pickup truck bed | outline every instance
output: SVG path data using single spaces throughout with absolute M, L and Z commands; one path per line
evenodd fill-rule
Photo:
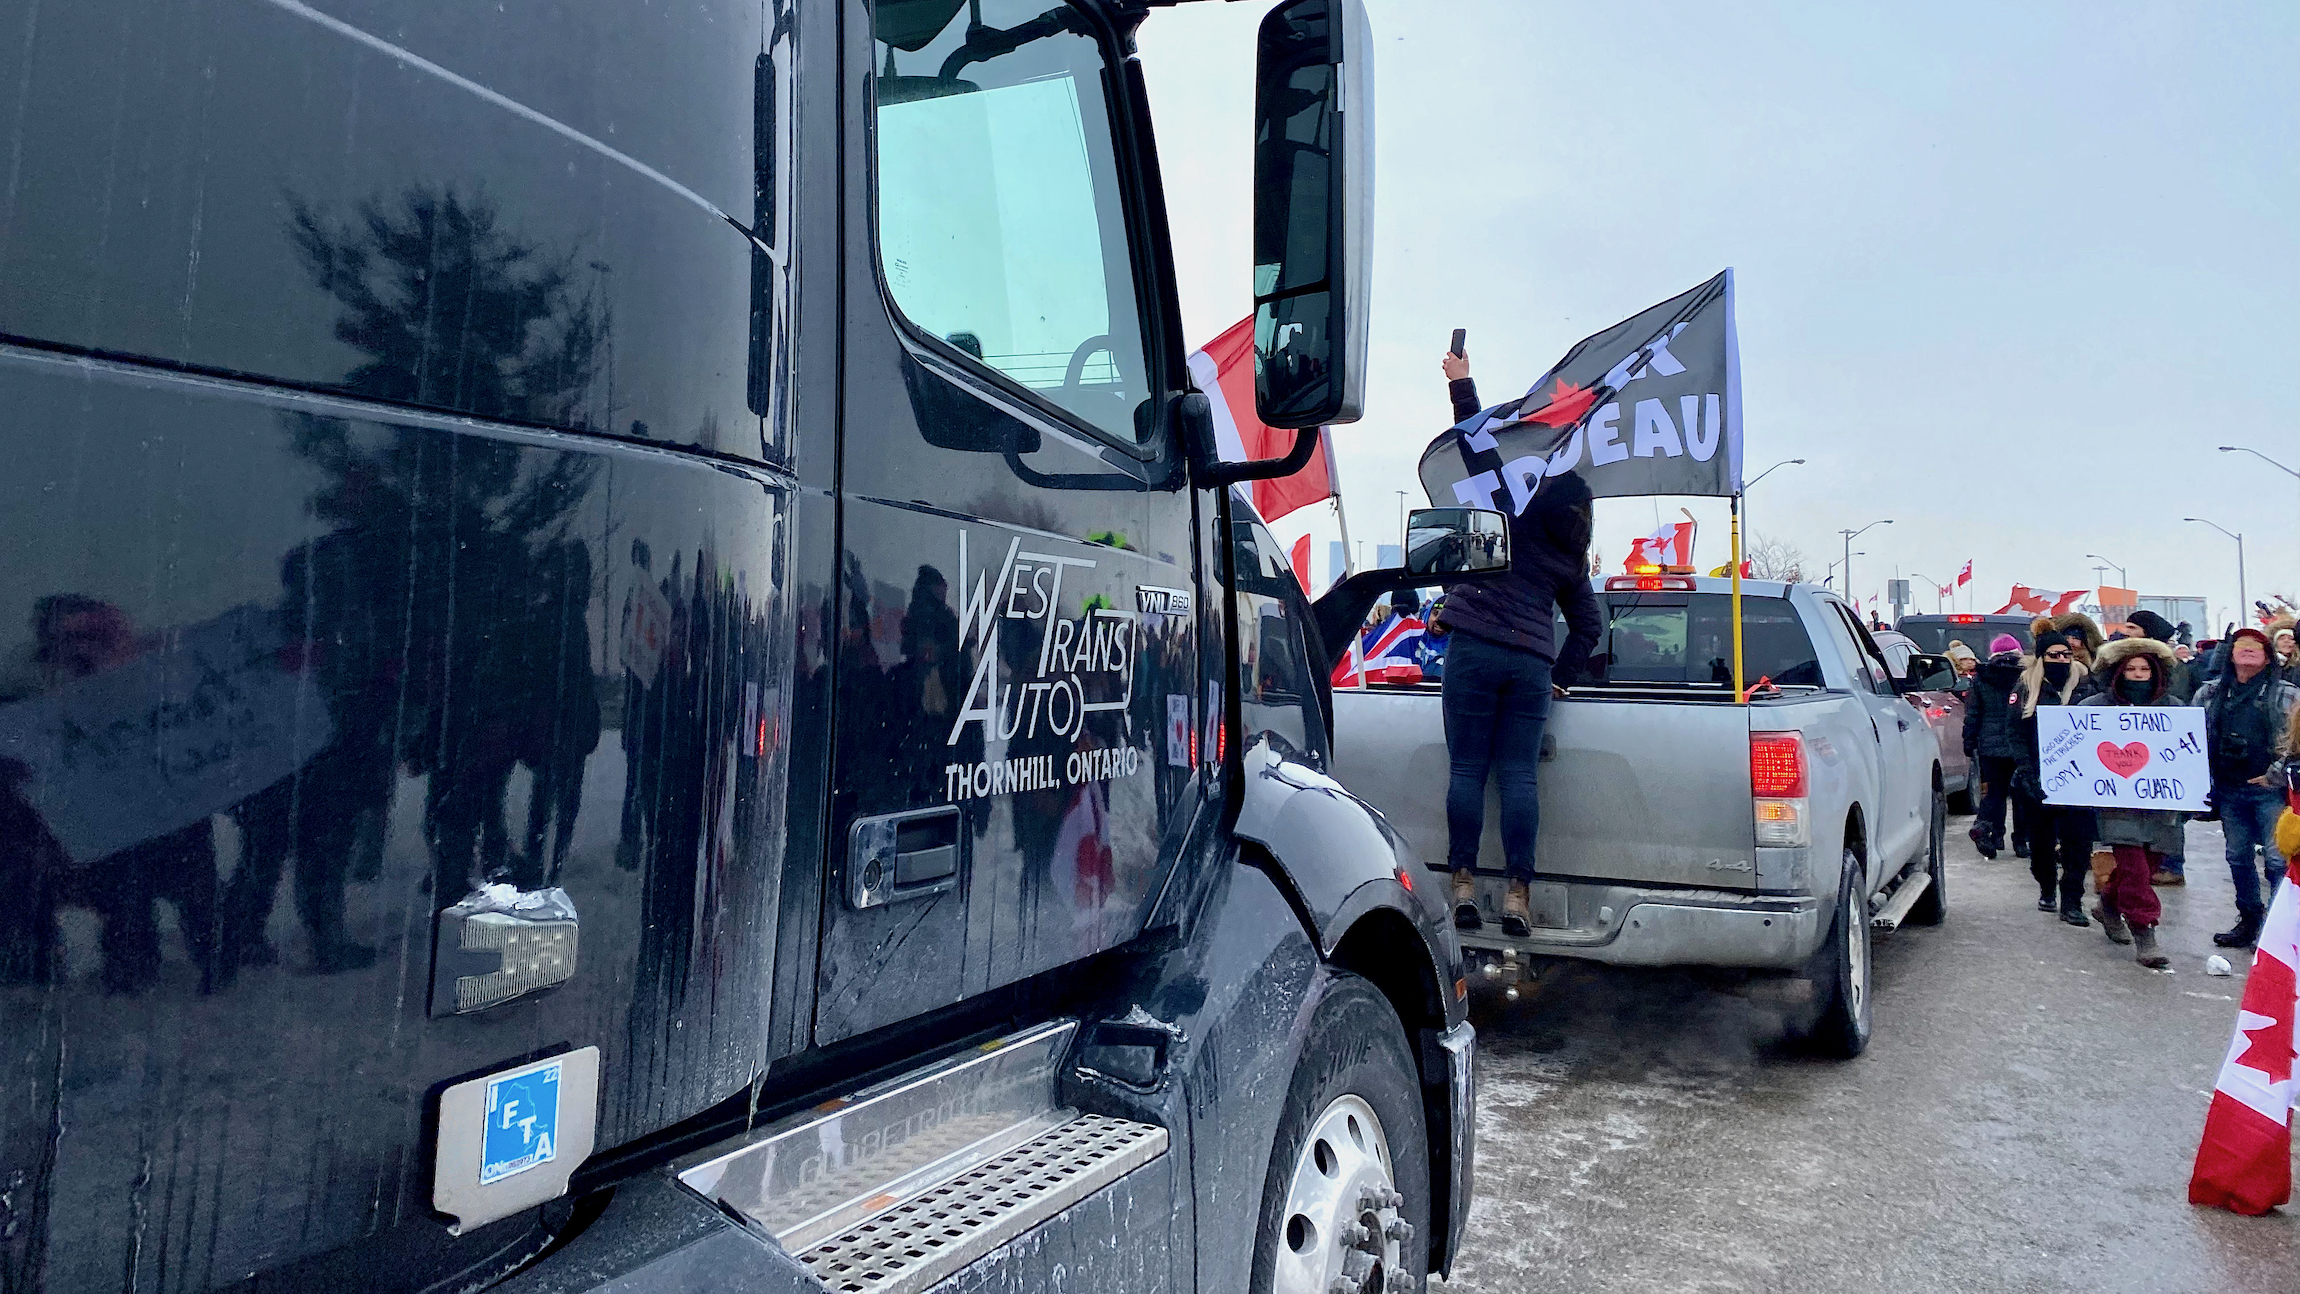
M 1505 937 L 1498 922 L 1504 882 L 1497 796 L 1490 783 L 1477 875 L 1484 927 L 1463 932 L 1464 947 L 1638 965 L 1701 965 L 1773 970 L 1802 969 L 1823 948 L 1850 855 L 1868 912 L 1885 909 L 1906 874 L 1936 876 L 1942 817 L 1939 751 L 1920 709 L 1896 693 L 1871 642 L 1833 598 L 1803 586 L 1748 584 L 1745 616 L 1763 640 L 1766 670 L 1785 663 L 1802 682 L 1768 690 L 1737 706 L 1729 685 L 1659 677 L 1671 661 L 1697 676 L 1713 653 L 1726 580 L 1676 580 L 1665 592 L 1605 590 L 1608 630 L 1592 666 L 1597 682 L 1555 702 L 1542 740 L 1539 835 L 1528 938 Z M 1434 871 L 1445 868 L 1448 763 L 1439 683 L 1336 690 L 1335 777 L 1384 813 Z M 1805 785 L 1791 803 L 1801 827 L 1786 843 L 1758 844 L 1750 746 L 1768 735 L 1790 735 L 1800 749 Z

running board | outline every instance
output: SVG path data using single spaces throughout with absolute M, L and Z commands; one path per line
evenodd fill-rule
M 1895 889 L 1886 904 L 1871 917 L 1873 930 L 1887 932 L 1897 930 L 1909 911 L 1933 883 L 1929 873 L 1923 870 L 1914 870 L 1905 877 L 1900 886 Z
M 1059 1070 L 1078 1027 L 1067 1019 L 1022 1031 L 773 1123 L 678 1163 L 678 1178 L 687 1186 L 765 1231 L 839 1294 L 908 1294 L 925 1289 L 1164 1153 L 1169 1138 L 1163 1127 L 1079 1112 L 1059 1104 Z

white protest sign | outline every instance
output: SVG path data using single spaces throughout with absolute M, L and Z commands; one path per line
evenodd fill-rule
M 2037 710 L 2040 779 L 2047 803 L 2078 807 L 2202 812 L 2210 781 L 2204 734 L 2204 711 L 2197 707 L 2053 706 Z
M 269 609 L 250 604 L 162 636 L 156 646 L 133 659 L 0 709 L 0 756 L 21 761 L 31 773 L 22 791 L 78 866 L 85 866 L 122 849 L 217 814 L 296 771 L 334 739 L 328 707 L 307 674 L 284 670 L 277 658 L 287 640 Z

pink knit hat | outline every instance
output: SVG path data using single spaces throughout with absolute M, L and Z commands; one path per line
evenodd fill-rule
M 1991 654 L 2020 650 L 2020 643 L 2015 637 L 2009 634 L 1999 634 L 1990 641 L 1989 648 Z

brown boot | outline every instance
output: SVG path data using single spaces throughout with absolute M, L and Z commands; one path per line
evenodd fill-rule
M 1512 879 L 1508 884 L 1503 903 L 1502 929 L 1504 934 L 1515 937 L 1525 937 L 1530 935 L 1530 887 L 1528 881 Z
M 2169 957 L 2160 952 L 2157 945 L 2153 926 L 2143 926 L 2135 924 L 2130 929 L 2135 950 L 2135 959 L 2141 966 L 2152 969 L 2163 969 L 2169 966 Z
M 1474 874 L 1471 870 L 1463 869 L 1452 872 L 1452 892 L 1454 907 L 1454 918 L 1457 929 L 1474 930 L 1482 928 L 1482 915 L 1478 907 Z

